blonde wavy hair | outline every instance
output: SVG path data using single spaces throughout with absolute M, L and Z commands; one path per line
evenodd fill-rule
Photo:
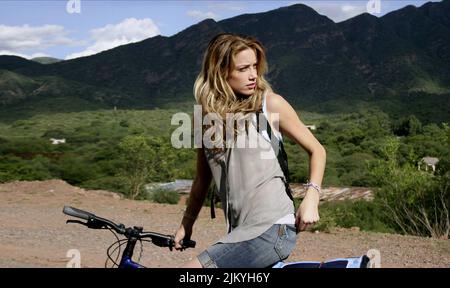
M 260 111 L 262 106 L 262 95 L 266 90 L 273 91 L 270 85 L 264 77 L 268 70 L 265 49 L 261 43 L 256 38 L 251 36 L 228 33 L 223 33 L 215 36 L 209 43 L 205 52 L 201 70 L 195 81 L 193 91 L 197 103 L 202 106 L 203 115 L 210 113 L 215 113 L 221 120 L 225 120 L 227 112 L 235 114 L 240 113 L 244 115 Z M 236 54 L 247 49 L 251 49 L 255 52 L 257 60 L 257 75 L 255 91 L 253 95 L 245 98 L 238 97 L 230 86 L 227 80 L 230 74 L 235 68 L 235 60 Z
M 270 84 L 265 80 L 264 76 L 268 69 L 266 60 L 266 56 L 264 47 L 255 37 L 228 33 L 223 33 L 216 36 L 210 41 L 203 58 L 202 68 L 194 84 L 194 95 L 197 103 L 201 105 L 205 113 L 213 112 L 220 114 L 224 120 L 226 113 L 234 113 L 241 112 L 245 114 L 249 112 L 255 112 L 261 108 L 262 100 L 262 93 L 266 90 L 272 90 Z M 242 99 L 238 99 L 234 92 L 227 82 L 229 74 L 235 69 L 234 64 L 235 56 L 240 52 L 250 48 L 255 52 L 257 59 L 257 66 L 258 76 L 256 82 L 255 92 L 253 96 Z

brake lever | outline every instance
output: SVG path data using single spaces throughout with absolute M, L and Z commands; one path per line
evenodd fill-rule
M 87 226 L 89 225 L 85 222 L 83 222 L 79 220 L 75 220 L 69 219 L 71 220 L 67 220 L 66 223 L 66 224 L 73 223 L 80 224 L 86 226 Z
M 105 228 L 105 225 L 102 223 L 92 218 L 88 218 L 90 219 L 86 222 L 83 222 L 79 220 L 74 220 L 72 219 L 66 220 L 66 224 L 69 223 L 73 223 L 80 224 L 92 229 L 101 229 Z

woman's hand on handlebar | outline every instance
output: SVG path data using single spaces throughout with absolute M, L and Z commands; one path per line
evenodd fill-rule
M 174 240 L 175 244 L 175 249 L 181 251 L 185 249 L 186 248 L 183 248 L 180 242 L 181 240 L 186 239 L 190 239 L 192 232 L 192 226 L 181 224 L 177 231 L 176 231 Z

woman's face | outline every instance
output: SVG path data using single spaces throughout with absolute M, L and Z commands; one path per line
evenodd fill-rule
M 254 93 L 256 85 L 257 73 L 257 58 L 255 53 L 252 49 L 248 48 L 248 49 L 238 52 L 235 57 L 234 68 L 229 75 L 227 80 L 236 95 L 250 96 Z

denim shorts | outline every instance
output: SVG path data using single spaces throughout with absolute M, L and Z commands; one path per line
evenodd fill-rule
M 297 238 L 296 229 L 294 225 L 286 224 L 274 224 L 265 232 L 259 236 L 253 239 L 245 241 L 233 243 L 217 243 L 208 248 L 199 255 L 198 259 L 204 268 L 263 268 L 270 267 L 276 263 L 287 258 L 295 247 Z

